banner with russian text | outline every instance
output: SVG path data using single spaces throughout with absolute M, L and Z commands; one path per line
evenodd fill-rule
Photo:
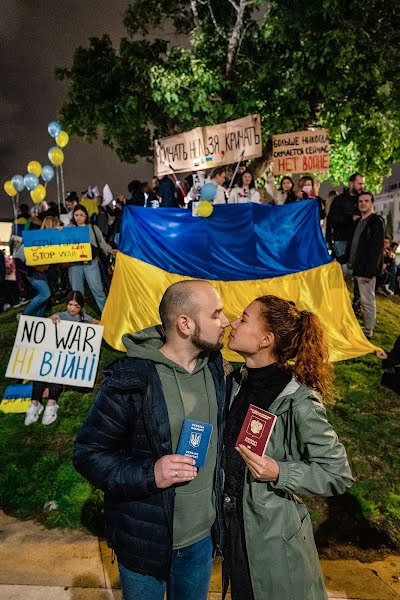
M 94 387 L 103 333 L 103 326 L 69 321 L 61 321 L 55 325 L 51 319 L 21 315 L 12 352 L 5 377 L 49 382 L 81 387 Z
M 84 226 L 80 227 L 76 226 L 70 226 L 60 230 L 56 229 L 49 229 L 31 230 L 23 231 L 23 241 L 26 264 L 30 266 L 37 266 L 58 263 L 64 263 L 84 261 L 90 261 L 92 257 L 89 226 Z
M 242 160 L 247 160 L 261 156 L 262 152 L 261 127 L 260 115 L 250 115 L 243 118 L 220 124 L 196 128 L 191 131 L 155 141 L 155 175 L 159 177 L 171 173 L 171 168 L 177 172 L 188 172 L 230 164 Z
M 303 131 L 274 135 L 272 139 L 273 165 L 273 171 L 274 175 L 291 173 L 322 172 L 326 172 L 329 168 L 329 129 L 316 129 L 312 131 Z

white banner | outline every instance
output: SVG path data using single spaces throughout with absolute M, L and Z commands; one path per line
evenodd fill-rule
M 250 115 L 243 118 L 220 124 L 196 128 L 191 131 L 155 141 L 155 175 L 159 177 L 172 173 L 170 165 L 175 172 L 188 172 L 211 168 L 247 160 L 261 156 L 262 152 L 261 127 L 260 115 Z
M 103 331 L 103 326 L 69 321 L 61 321 L 57 324 L 52 323 L 51 319 L 27 316 L 21 316 L 12 352 L 5 377 L 49 382 L 81 387 L 93 387 L 95 382 L 101 346 Z

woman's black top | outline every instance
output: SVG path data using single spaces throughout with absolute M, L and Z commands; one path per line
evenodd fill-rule
M 225 426 L 224 439 L 224 453 L 223 460 L 225 475 L 225 493 L 238 499 L 242 499 L 245 471 L 245 462 L 234 448 L 250 403 L 264 410 L 268 410 L 273 402 L 291 380 L 291 374 L 279 367 L 277 362 L 267 366 L 258 368 L 247 368 L 248 375 L 241 387 L 230 409 Z

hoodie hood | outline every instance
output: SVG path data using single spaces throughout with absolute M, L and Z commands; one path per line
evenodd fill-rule
M 189 374 L 185 368 L 162 354 L 160 350 L 164 343 L 164 338 L 162 334 L 162 325 L 147 328 L 132 334 L 123 334 L 122 341 L 126 348 L 127 352 L 127 356 L 137 358 L 149 360 L 156 364 L 163 365 L 173 369 L 179 373 Z M 208 356 L 200 354 L 195 368 L 191 374 L 192 375 L 204 368 L 208 363 Z

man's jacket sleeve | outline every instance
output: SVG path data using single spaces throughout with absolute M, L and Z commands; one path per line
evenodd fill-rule
M 383 219 L 378 216 L 372 225 L 372 234 L 369 247 L 369 258 L 366 269 L 365 277 L 372 278 L 380 274 L 378 272 L 378 268 L 382 261 L 383 253 L 385 232 Z
M 306 414 L 299 415 L 296 434 L 297 442 L 302 449 L 303 461 L 278 461 L 280 471 L 278 479 L 274 485 L 275 489 L 282 489 L 297 494 L 306 496 L 313 495 L 330 496 L 343 493 L 352 486 L 354 482 L 348 462 L 346 452 L 328 421 L 326 417 L 326 412 L 323 406 L 314 401 Z
M 146 497 L 159 490 L 156 486 L 154 476 L 154 457 L 144 454 L 128 455 L 128 440 L 132 433 L 132 411 L 133 399 L 132 395 L 116 393 L 114 388 L 110 394 L 110 390 L 106 382 L 101 390 L 82 427 L 77 436 L 74 447 L 73 463 L 75 467 L 89 482 L 109 495 L 124 499 L 137 499 Z

